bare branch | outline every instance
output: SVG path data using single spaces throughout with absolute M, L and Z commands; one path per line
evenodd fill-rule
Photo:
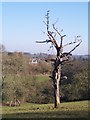
M 63 29 L 61 29 L 61 32 L 63 32 Z
M 67 62 L 67 61 L 71 61 L 72 59 L 72 54 L 68 53 L 70 52 L 65 53 L 67 52 L 63 53 L 62 54 L 60 57 L 60 62 L 61 64 Z
M 60 32 L 59 32 L 57 28 L 55 28 L 55 24 L 53 24 L 53 27 L 56 32 L 57 32 L 61 39 L 60 45 L 60 49 L 62 47 L 62 43 L 63 39 L 66 35 L 64 35 L 62 36 Z
M 56 60 L 52 58 L 49 59 L 45 59 L 46 62 L 54 62 Z
M 54 35 L 54 39 L 56 36 L 56 32 Z
M 48 9 L 46 17 L 47 21 L 46 26 L 47 24 L 47 32 L 49 29 L 49 11 Z
M 63 76 L 63 78 L 61 75 L 61 80 L 67 80 L 67 76 Z M 51 76 L 48 76 L 52 79 L 55 79 Z
M 54 25 L 58 22 L 59 18 L 57 18 L 56 23 L 55 21 Z
M 57 50 L 59 47 L 55 39 L 50 31 L 48 31 L 48 36 L 52 43 L 55 47 Z
M 44 42 L 48 43 L 52 41 L 50 40 L 46 39 L 48 40 L 42 41 L 36 41 L 36 43 L 46 43 Z
M 62 36 L 58 30 L 57 29 L 56 27 L 55 29 L 55 24 L 52 24 L 54 29 L 58 34 L 58 35 Z
M 52 44 L 48 50 L 49 52 L 52 47 L 53 49 L 53 46 Z
M 62 53 L 63 54 L 59 57 L 61 58 L 65 57 L 69 55 L 69 56 L 73 54 L 67 53 L 69 52 L 66 52 Z
M 47 26 L 47 23 L 46 25 L 45 21 L 42 22 Z
M 67 35 L 63 35 L 62 37 L 61 35 L 61 39 L 60 48 L 62 48 L 62 44 L 63 38 Z
M 78 44 L 69 52 L 67 53 L 69 54 L 73 51 L 80 45 L 82 41 L 81 40 L 79 44 Z
M 47 34 L 42 30 L 40 30 L 44 33 L 42 34 Z
M 47 36 L 49 37 L 49 41 L 47 42 L 52 42 L 52 43 L 55 47 L 57 50 L 59 46 L 58 45 L 54 37 L 55 37 L 56 36 L 55 32 L 50 32 L 49 29 L 49 10 L 48 10 L 46 15 L 46 19 L 47 19 L 46 23 L 45 23 L 47 27 Z M 43 41 L 46 42 L 48 41 Z M 54 33 L 54 36 L 53 35 Z
M 78 38 L 82 36 L 79 35 L 75 37 L 77 37 Z
M 65 79 L 66 81 L 67 77 L 68 76 L 64 76 L 62 77 L 61 75 L 61 80 Z
M 82 40 L 76 40 L 73 42 L 68 43 L 62 46 L 65 47 L 69 45 L 74 44 Z

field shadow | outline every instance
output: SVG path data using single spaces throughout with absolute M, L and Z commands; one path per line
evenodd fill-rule
M 16 120 L 21 120 L 19 119 L 24 120 L 28 120 L 26 119 L 33 120 L 50 120 L 48 119 L 52 120 L 56 119 L 54 120 L 59 119 L 64 120 L 65 119 L 70 120 L 74 119 L 75 120 L 80 120 L 78 119 L 83 120 L 89 120 L 89 117 L 88 112 L 84 111 L 51 111 L 47 112 L 34 112 L 20 113 L 5 114 L 2 115 L 2 120 L 11 120 L 15 119 Z

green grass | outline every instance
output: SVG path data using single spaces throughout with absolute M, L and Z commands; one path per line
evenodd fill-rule
M 8 107 L 4 106 L 2 109 L 2 117 L 5 118 L 24 118 L 22 119 L 29 118 L 39 118 L 37 119 L 42 118 L 80 118 L 80 119 L 82 118 L 87 119 L 89 118 L 88 113 L 88 101 L 81 101 L 77 102 L 71 102 L 61 103 L 58 109 L 55 109 L 53 106 L 53 104 L 30 104 L 32 103 L 28 104 L 30 103 L 26 104 L 23 104 L 19 107 Z
M 34 77 L 35 77 L 37 81 L 45 81 L 50 79 L 49 76 L 50 75 L 35 75 Z M 32 78 L 33 76 L 29 76 Z
M 27 80 L 26 79 L 30 81 L 31 80 L 32 81 L 33 80 L 39 82 L 47 81 L 50 80 L 49 75 L 28 75 L 30 76 L 25 76 L 22 78 L 21 79 L 21 80 L 25 80 L 23 79 Z M 17 78 L 20 82 L 20 79 L 18 76 L 13 76 L 9 75 L 11 76 L 7 76 L 6 81 L 11 82 L 13 80 L 17 80 Z M 25 78 L 24 79 L 24 77 L 25 77 Z

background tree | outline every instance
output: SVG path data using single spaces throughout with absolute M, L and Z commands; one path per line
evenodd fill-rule
M 45 17 L 46 17 L 46 22 L 44 22 L 46 26 L 47 30 L 47 33 L 46 33 L 48 37 L 49 38 L 44 41 L 35 41 L 38 43 L 51 43 L 53 47 L 54 46 L 55 47 L 57 54 L 55 59 L 53 59 L 54 63 L 53 65 L 53 69 L 52 76 L 49 77 L 52 78 L 53 82 L 54 90 L 54 102 L 55 108 L 59 108 L 58 107 L 60 103 L 60 95 L 59 90 L 60 92 L 59 88 L 59 84 L 61 79 L 64 78 L 66 79 L 68 77 L 64 76 L 61 76 L 61 72 L 62 68 L 61 69 L 62 64 L 67 64 L 65 63 L 71 59 L 69 59 L 71 56 L 71 52 L 72 52 L 80 45 L 82 41 L 81 42 L 80 36 L 78 36 L 76 37 L 74 42 L 66 43 L 68 44 L 63 45 L 63 43 L 64 37 L 67 35 L 61 35 L 61 31 L 60 33 L 57 28 L 56 29 L 55 25 L 57 21 L 52 25 L 54 30 L 55 31 L 51 31 L 50 28 L 49 13 L 49 11 L 47 11 L 47 13 Z M 68 52 L 66 52 L 68 53 L 64 52 L 64 47 L 69 46 L 67 45 L 71 45 L 76 43 L 79 42 L 75 47 Z M 60 44 L 57 43 L 56 36 L 59 35 L 60 39 Z

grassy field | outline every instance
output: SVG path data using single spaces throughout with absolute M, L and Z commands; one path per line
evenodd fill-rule
M 50 75 L 34 75 L 34 77 L 38 82 L 45 81 L 50 79 L 49 76 Z M 29 76 L 29 80 L 31 78 L 32 80 L 33 76 Z
M 53 104 L 33 104 L 29 103 L 27 104 L 23 104 L 19 107 L 9 107 L 3 106 L 2 109 L 2 117 L 5 118 L 23 118 L 23 119 L 27 118 L 31 119 L 30 118 L 36 119 L 34 118 L 40 119 L 38 118 L 42 119 L 41 118 L 43 119 L 48 118 L 65 118 L 63 119 L 68 118 L 74 118 L 78 119 L 79 118 L 80 120 L 85 119 L 89 119 L 88 112 L 88 101 L 80 101 L 78 102 L 71 102 L 61 103 L 58 109 L 55 109 L 53 106 Z

